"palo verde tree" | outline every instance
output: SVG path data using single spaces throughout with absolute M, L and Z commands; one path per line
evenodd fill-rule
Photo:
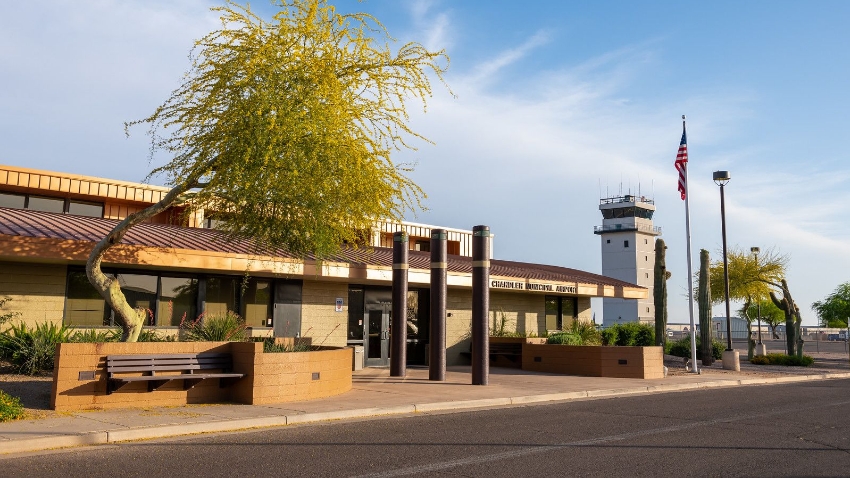
M 799 309 L 794 302 L 785 277 L 785 270 L 789 257 L 780 254 L 773 249 L 763 251 L 758 256 L 734 247 L 727 254 L 729 277 L 730 300 L 744 301 L 743 310 L 750 311 L 750 305 L 769 298 L 785 314 L 787 347 L 788 354 L 802 353 L 802 339 L 799 333 L 800 316 Z M 724 300 L 723 293 L 724 284 L 723 261 L 717 261 L 711 265 L 711 276 L 712 302 L 718 303 Z M 748 329 L 756 317 L 747 315 Z
M 850 281 L 840 285 L 829 295 L 824 300 L 814 302 L 812 306 L 819 318 L 820 325 L 824 327 L 837 328 L 844 328 L 848 327 L 848 318 L 850 318 Z
M 142 327 L 145 312 L 130 307 L 116 279 L 101 272 L 101 264 L 107 252 L 118 244 L 129 229 L 179 203 L 191 211 L 214 211 L 226 239 L 250 238 L 258 251 L 286 250 L 289 254 L 322 258 L 334 253 L 345 242 L 356 242 L 358 231 L 368 230 L 375 218 L 400 219 L 405 211 L 419 207 L 424 194 L 406 175 L 407 170 L 391 161 L 391 152 L 413 147 L 411 141 L 426 139 L 409 128 L 406 106 L 410 100 L 425 102 L 432 92 L 429 74 L 441 82 L 449 60 L 443 51 L 433 52 L 417 43 L 407 43 L 392 51 L 394 40 L 375 18 L 365 13 L 340 15 L 324 0 L 277 0 L 278 11 L 269 21 L 232 2 L 212 9 L 220 14 L 222 27 L 195 42 L 191 56 L 191 65 L 182 83 L 149 117 L 128 123 L 125 127 L 146 126 L 151 140 L 151 157 L 158 152 L 171 159 L 148 176 L 164 175 L 172 188 L 161 201 L 124 219 L 95 246 L 87 262 L 87 277 L 116 313 L 123 329 L 122 340 L 135 342 Z

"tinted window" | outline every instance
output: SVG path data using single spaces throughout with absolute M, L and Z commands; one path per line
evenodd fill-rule
M 5 193 L 0 193 L 0 207 L 13 208 L 24 208 L 25 204 L 26 197 L 25 195 L 21 195 Z
M 70 201 L 69 204 L 68 214 L 93 217 L 103 217 L 103 205 L 98 203 L 91 203 L 76 201 Z
M 33 196 L 29 196 L 28 209 L 47 212 L 62 213 L 64 212 L 64 200 L 62 199 Z

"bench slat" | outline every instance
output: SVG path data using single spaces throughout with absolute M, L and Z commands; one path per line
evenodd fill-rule
M 224 379 L 238 379 L 245 376 L 240 373 L 231 373 L 232 363 L 232 355 L 224 353 L 201 353 L 199 354 L 166 354 L 112 355 L 106 357 L 106 365 L 108 381 L 107 394 L 110 394 L 128 383 L 135 382 L 148 382 L 148 391 L 154 391 L 170 381 L 177 380 L 182 380 L 184 390 L 188 390 L 201 381 L 207 379 L 221 379 L 220 386 L 225 386 Z M 195 373 L 196 370 L 221 370 L 217 373 Z M 143 373 L 144 375 L 117 376 L 124 373 Z M 182 372 L 161 375 L 156 372 Z

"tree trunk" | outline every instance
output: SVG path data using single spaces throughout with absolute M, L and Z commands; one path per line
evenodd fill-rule
M 797 339 L 795 320 L 795 314 L 796 306 L 790 293 L 786 280 L 782 278 L 781 282 L 782 298 L 780 299 L 772 292 L 770 292 L 770 297 L 773 303 L 785 314 L 786 330 L 786 345 L 787 355 L 795 355 Z
M 123 220 L 105 237 L 94 246 L 86 263 L 86 272 L 90 282 L 112 309 L 118 322 L 122 329 L 122 342 L 133 342 L 137 341 L 144 324 L 147 310 L 139 308 L 135 309 L 128 303 L 117 278 L 108 276 L 102 272 L 101 266 L 107 251 L 119 243 L 128 230 L 135 225 L 141 223 L 166 210 L 179 199 L 181 195 L 192 187 L 194 180 L 175 187 L 160 201 L 138 212 L 131 214 Z

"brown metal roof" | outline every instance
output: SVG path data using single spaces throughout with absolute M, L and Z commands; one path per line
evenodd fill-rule
M 120 221 L 114 220 L 18 209 L 0 208 L 0 235 L 95 242 L 102 239 Z M 133 227 L 124 237 L 120 243 L 134 246 L 181 249 L 252 255 L 259 254 L 288 258 L 295 258 L 283 251 L 276 251 L 272 254 L 258 250 L 253 242 L 246 240 L 230 240 L 217 230 L 145 223 Z M 633 284 L 600 275 L 563 267 L 501 260 L 490 260 L 490 275 L 540 281 L 574 282 L 588 284 L 620 287 L 641 288 Z M 332 261 L 367 266 L 392 267 L 392 248 L 345 248 L 335 257 L 327 258 Z M 448 256 L 448 272 L 472 274 L 472 258 L 461 256 Z M 430 254 L 426 252 L 409 251 L 410 269 L 428 270 L 430 266 Z

